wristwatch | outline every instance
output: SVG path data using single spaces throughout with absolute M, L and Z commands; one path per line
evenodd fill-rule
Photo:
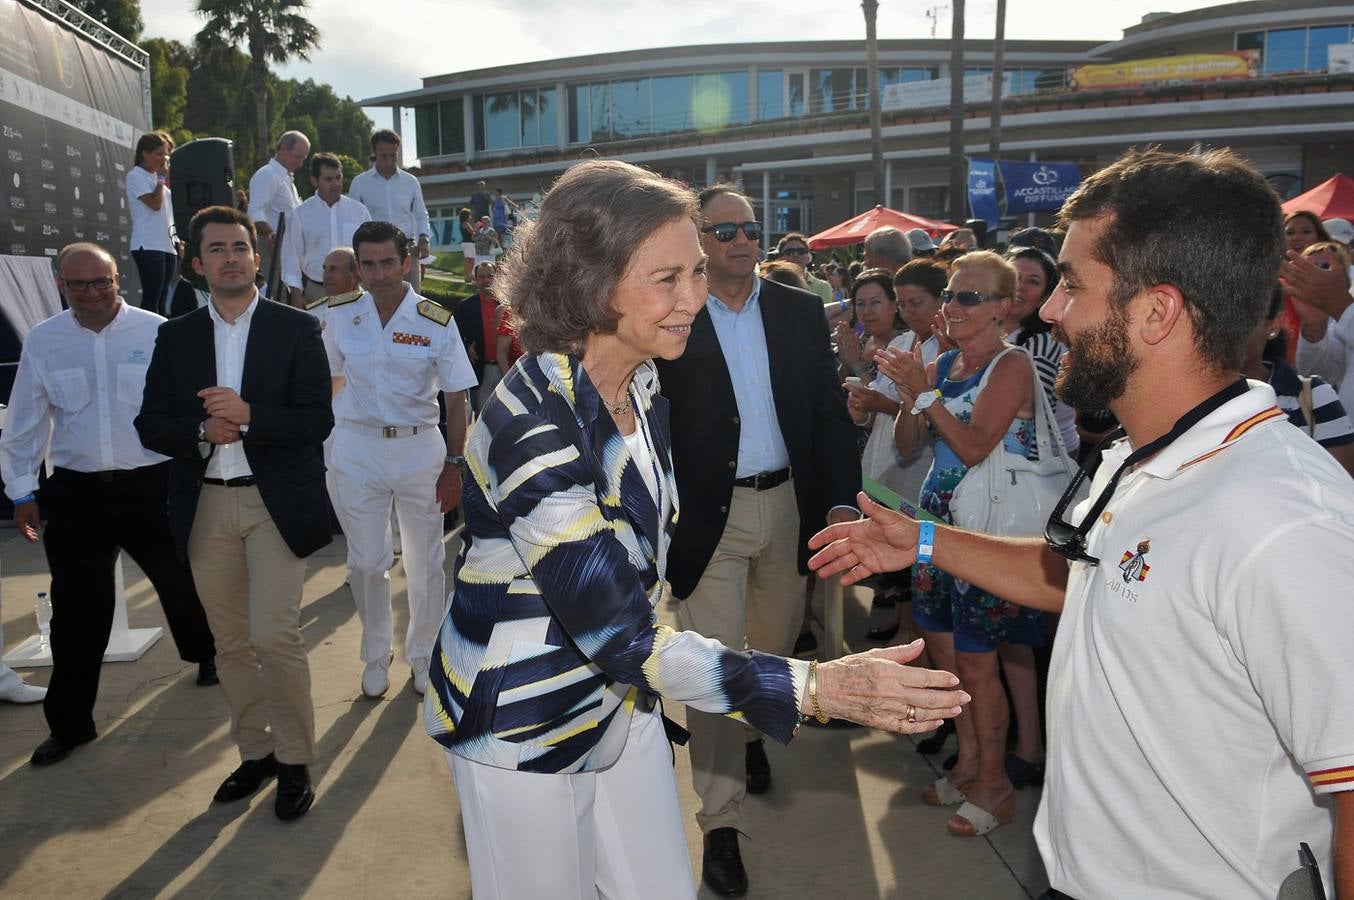
M 932 405 L 942 395 L 940 389 L 934 389 L 916 397 L 914 404 L 909 413 L 915 416 Z
M 464 466 L 466 461 L 465 457 L 462 455 L 447 455 L 444 460 L 444 464 L 449 464 L 459 466 Z

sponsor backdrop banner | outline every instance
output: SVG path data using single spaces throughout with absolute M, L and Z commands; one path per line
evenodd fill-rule
M 1101 90 L 1163 84 L 1170 83 L 1253 78 L 1257 77 L 1259 57 L 1258 51 L 1249 50 L 1215 53 L 1187 54 L 1178 56 L 1079 66 L 1069 70 L 1069 83 L 1073 90 Z
M 1028 212 L 1057 210 L 1080 184 L 1081 176 L 1078 165 L 1074 163 L 1008 162 L 1004 161 L 999 164 L 1003 184 L 1007 216 Z
M 992 161 L 975 159 L 970 159 L 968 181 L 969 203 L 972 217 L 986 221 L 990 230 L 998 226 L 1001 216 L 998 202 L 996 184 L 996 169 Z
M 140 70 L 16 0 L 0 0 L 0 255 L 53 258 L 64 244 L 83 239 L 105 246 L 118 261 L 124 294 L 139 303 L 139 281 L 129 254 L 130 214 L 126 207 L 124 179 L 132 163 L 135 142 L 148 128 Z

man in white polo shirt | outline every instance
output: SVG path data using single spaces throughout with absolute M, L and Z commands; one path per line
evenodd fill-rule
M 1261 319 L 1282 253 L 1279 201 L 1259 174 L 1225 150 L 1193 156 L 1137 150 L 1088 179 L 1063 207 L 1062 282 L 1042 310 L 1070 347 L 1057 381 L 1058 395 L 1080 409 L 1110 408 L 1128 435 L 1106 449 L 1086 502 L 1053 510 L 1045 540 L 997 538 L 921 523 L 862 500 L 869 519 L 828 528 L 811 540 L 817 572 L 855 582 L 873 572 L 898 570 L 920 558 L 1022 605 L 1062 612 L 1048 686 L 1049 762 L 1035 835 L 1056 897 L 1276 897 L 1286 878 L 1299 879 L 1298 843 L 1310 844 L 1331 894 L 1354 898 L 1354 706 L 1338 687 L 1354 673 L 1349 641 L 1354 632 L 1354 483 L 1317 444 L 1287 422 L 1269 385 L 1239 380 L 1236 366 L 1247 335 Z

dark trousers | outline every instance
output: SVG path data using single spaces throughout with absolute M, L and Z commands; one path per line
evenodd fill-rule
M 95 736 L 93 713 L 103 656 L 109 640 L 115 605 L 114 571 L 118 550 L 124 550 L 141 567 L 157 592 L 180 657 L 189 663 L 211 660 L 216 655 L 213 638 L 186 564 L 179 559 L 167 521 L 167 486 L 168 462 L 134 470 L 89 474 L 57 468 L 42 489 L 42 502 L 49 516 L 42 538 L 51 574 L 51 645 L 53 664 L 44 710 L 52 735 L 73 741 Z
M 166 316 L 171 285 L 178 269 L 178 255 L 152 250 L 139 249 L 131 251 L 141 281 L 142 293 L 141 308 Z

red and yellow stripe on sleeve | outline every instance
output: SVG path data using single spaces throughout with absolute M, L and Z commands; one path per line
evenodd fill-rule
M 1313 787 L 1318 790 L 1325 789 L 1333 789 L 1337 790 L 1354 789 L 1354 766 L 1344 766 L 1308 772 L 1308 777 Z

